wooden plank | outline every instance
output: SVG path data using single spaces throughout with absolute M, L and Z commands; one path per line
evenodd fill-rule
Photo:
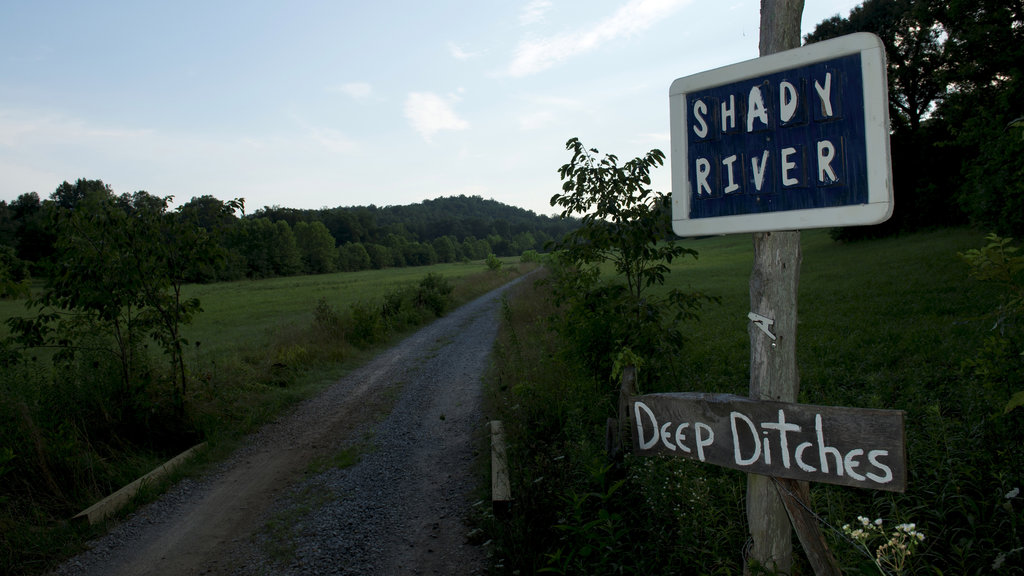
M 98 502 L 73 517 L 71 521 L 93 524 L 100 522 L 112 515 L 131 501 L 145 484 L 155 482 L 169 474 L 204 446 L 204 442 L 185 451 L 141 477 Z
M 757 400 L 735 395 L 695 393 L 667 393 L 638 396 L 630 400 L 635 424 L 632 431 L 634 450 L 639 453 L 659 453 L 680 456 L 760 475 L 900 492 L 906 488 L 904 417 L 903 411 L 823 406 Z
M 774 482 L 780 487 L 779 493 L 788 514 L 794 530 L 798 537 L 809 562 L 813 569 L 816 576 L 841 576 L 841 572 L 837 561 L 831 552 L 814 516 L 809 509 L 810 502 L 809 483 L 783 478 L 773 478 Z
M 506 446 L 502 421 L 490 421 L 491 451 L 492 506 L 507 506 L 512 499 L 510 480 L 508 470 Z

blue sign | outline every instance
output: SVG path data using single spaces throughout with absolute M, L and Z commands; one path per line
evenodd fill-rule
M 884 221 L 892 212 L 884 51 L 875 35 L 857 34 L 676 80 L 670 93 L 672 122 L 673 218 L 676 233 L 683 236 L 867 224 Z

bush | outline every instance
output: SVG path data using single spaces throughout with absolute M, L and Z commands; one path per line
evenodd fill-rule
M 452 302 L 451 295 L 453 291 L 453 286 L 442 275 L 430 273 L 421 280 L 418 285 L 416 291 L 416 303 L 418 308 L 424 308 L 432 313 L 437 317 L 442 316 L 447 310 Z
M 525 250 L 521 255 L 521 262 L 526 263 L 538 263 L 542 261 L 541 255 L 535 250 Z
M 383 320 L 384 316 L 380 306 L 371 302 L 360 302 L 351 305 L 350 310 L 351 323 L 349 334 L 352 342 L 359 346 L 373 345 L 383 340 L 386 332 Z
M 489 270 L 494 271 L 500 270 L 502 266 L 502 261 L 493 253 L 489 253 L 486 259 L 486 264 Z

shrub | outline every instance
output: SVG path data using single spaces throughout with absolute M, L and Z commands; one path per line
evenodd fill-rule
M 349 334 L 351 339 L 354 344 L 362 346 L 372 345 L 381 342 L 385 336 L 385 328 L 381 306 L 370 302 L 359 302 L 351 305 L 350 310 L 351 323 Z
M 521 262 L 526 263 L 538 263 L 542 261 L 541 255 L 535 250 L 525 250 L 521 255 Z
M 453 291 L 453 287 L 449 281 L 439 274 L 430 273 L 421 280 L 418 285 L 416 291 L 416 303 L 418 307 L 427 309 L 438 317 L 442 316 L 447 310 L 452 302 L 451 295 Z
M 494 271 L 500 270 L 502 266 L 502 261 L 493 253 L 489 253 L 486 259 L 486 264 L 489 270 Z

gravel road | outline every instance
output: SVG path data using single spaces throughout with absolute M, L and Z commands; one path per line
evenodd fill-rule
M 481 412 L 481 379 L 496 335 L 501 294 L 510 284 L 463 306 L 411 336 L 254 435 L 233 456 L 204 478 L 181 481 L 159 500 L 135 512 L 106 535 L 90 544 L 90 550 L 62 565 L 55 573 L 68 576 L 190 574 L 484 574 L 485 550 L 469 542 L 466 524 L 474 482 L 471 467 L 486 427 Z M 349 454 L 363 454 L 357 465 L 341 466 L 340 461 Z

